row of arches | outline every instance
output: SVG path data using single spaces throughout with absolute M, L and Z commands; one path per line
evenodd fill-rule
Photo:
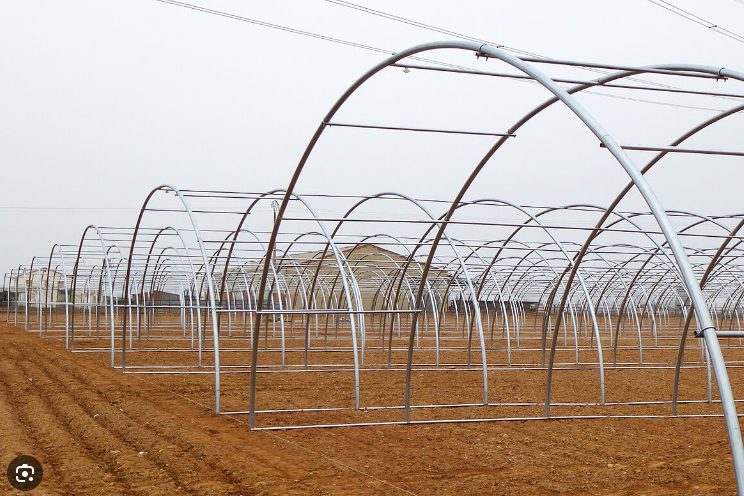
M 583 91 L 603 86 L 650 90 L 621 81 L 641 75 L 744 81 L 743 73 L 719 67 L 680 64 L 633 67 L 518 57 L 497 48 L 468 42 L 434 42 L 406 49 L 380 62 L 356 80 L 339 98 L 319 123 L 285 189 L 264 192 L 185 190 L 163 185 L 149 193 L 132 228 L 88 226 L 77 245 L 55 245 L 48 256 L 37 258 L 5 275 L 7 317 L 47 336 L 57 328 L 69 349 L 104 349 L 97 340 L 106 337 L 111 365 L 130 370 L 142 343 L 161 339 L 158 348 L 185 353 L 197 368 L 213 369 L 215 410 L 221 413 L 221 360 L 227 348 L 247 354 L 249 424 L 256 426 L 258 380 L 263 369 L 312 366 L 319 346 L 351 355 L 354 409 L 362 408 L 362 372 L 377 348 L 376 363 L 404 369 L 403 422 L 412 422 L 414 355 L 425 356 L 426 366 L 444 367 L 442 353 L 458 352 L 464 366 L 480 370 L 482 406 L 490 406 L 489 375 L 494 364 L 515 367 L 524 348 L 538 354 L 521 361 L 545 371 L 544 416 L 552 416 L 554 371 L 571 361 L 596 369 L 598 405 L 606 404 L 606 368 L 620 366 L 623 350 L 634 349 L 633 359 L 643 366 L 651 349 L 676 349 L 670 404 L 676 415 L 681 372 L 693 325 L 701 366 L 708 371 L 707 394 L 710 401 L 714 375 L 727 424 L 739 491 L 744 494 L 744 453 L 734 399 L 719 338 L 727 338 L 727 349 L 736 350 L 741 333 L 741 215 L 712 216 L 664 209 L 645 176 L 670 154 L 741 155 L 733 152 L 685 148 L 688 140 L 744 109 L 737 94 L 668 88 L 656 90 L 736 99 L 729 109 L 703 120 L 664 146 L 637 147 L 620 144 L 576 98 Z M 370 195 L 301 195 L 295 190 L 326 130 L 334 126 L 454 133 L 458 131 L 343 124 L 333 121 L 338 113 L 366 82 L 391 66 L 496 77 L 496 73 L 406 65 L 405 59 L 440 50 L 463 52 L 498 61 L 546 90 L 548 97 L 505 129 L 472 168 L 456 195 L 442 203 L 391 192 Z M 469 199 L 470 186 L 528 124 L 556 105 L 564 106 L 592 135 L 630 179 L 607 206 L 580 204 L 542 208 L 526 207 L 497 198 Z M 610 72 L 592 81 L 560 84 L 541 69 L 556 66 L 601 68 Z M 371 204 L 394 202 L 397 208 L 382 219 L 359 215 Z M 646 207 L 640 211 L 621 211 L 618 207 L 631 192 L 638 193 Z M 484 209 L 497 212 L 487 220 L 467 220 L 462 212 Z M 330 218 L 314 206 L 321 196 L 336 203 Z M 655 152 L 650 161 L 635 163 L 628 151 Z M 50 287 L 62 292 L 62 301 L 49 302 Z M 260 363 L 260 355 L 279 357 L 271 363 Z
M 601 207 L 588 205 L 543 208 L 536 212 L 501 200 L 479 200 L 461 205 L 482 205 L 519 212 L 523 221 L 511 223 L 504 239 L 466 240 L 449 237 L 448 251 L 435 257 L 434 273 L 426 277 L 426 303 L 417 306 L 415 290 L 424 278 L 423 254 L 433 246 L 432 233 L 441 217 L 431 214 L 422 202 L 401 194 L 385 193 L 356 200 L 332 228 L 289 235 L 283 249 L 269 257 L 271 296 L 263 301 L 268 310 L 259 314 L 260 268 L 267 257 L 265 233 L 251 231 L 244 220 L 259 201 L 270 201 L 281 193 L 275 191 L 260 195 L 245 193 L 248 208 L 234 229 L 216 230 L 207 241 L 195 222 L 188 228 L 143 226 L 149 210 L 144 204 L 136 229 L 88 226 L 77 245 L 54 245 L 48 257 L 34 257 L 30 264 L 4 275 L 4 288 L 18 296 L 6 301 L 6 318 L 48 336 L 58 336 L 71 351 L 82 346 L 91 334 L 107 338 L 111 366 L 127 368 L 127 354 L 140 347 L 148 329 L 158 325 L 160 313 L 177 310 L 178 320 L 163 325 L 179 327 L 189 349 L 196 350 L 196 367 L 204 366 L 203 354 L 207 348 L 215 371 L 215 405 L 219 412 L 220 335 L 260 336 L 258 315 L 266 315 L 265 330 L 278 335 L 281 368 L 287 365 L 288 334 L 302 336 L 302 366 L 311 367 L 310 353 L 316 339 L 326 339 L 339 325 L 327 316 L 342 316 L 348 327 L 355 372 L 355 407 L 361 407 L 359 370 L 363 368 L 365 351 L 373 347 L 386 352 L 386 365 L 393 365 L 394 336 L 403 334 L 401 323 L 421 315 L 413 334 L 415 350 L 430 338 L 434 365 L 439 366 L 442 343 L 440 327 L 459 328 L 469 367 L 479 362 L 483 375 L 483 404 L 488 404 L 489 353 L 495 349 L 504 350 L 499 362 L 512 366 L 512 350 L 521 348 L 524 327 L 540 329 L 541 363 L 550 371 L 556 364 L 547 360 L 557 349 L 572 348 L 575 364 L 581 363 L 582 336 L 589 336 L 598 374 L 598 402 L 604 403 L 605 352 L 609 350 L 615 366 L 622 337 L 634 333 L 638 364 L 644 364 L 644 347 L 658 346 L 660 321 L 668 323 L 673 315 L 682 314 L 684 325 L 678 348 L 685 350 L 685 337 L 692 321 L 688 294 L 668 251 L 639 220 L 651 214 L 616 212 L 616 220 L 603 231 L 611 235 L 615 226 L 624 225 L 646 244 L 594 243 L 584 255 L 584 268 L 577 273 L 577 282 L 568 287 L 565 277 L 582 245 L 573 241 L 562 241 L 553 233 L 570 224 L 546 226 L 540 219 L 555 213 L 604 212 Z M 698 248 L 689 254 L 698 273 L 709 273 L 703 280 L 706 302 L 719 328 L 732 331 L 740 327 L 744 286 L 740 272 L 741 243 L 732 243 L 742 216 L 702 217 L 688 212 L 673 213 L 685 221 L 680 233 L 707 228 L 721 231 L 720 247 Z M 430 220 L 421 226 L 422 236 L 408 239 L 384 233 L 361 235 L 353 243 L 339 236 L 354 210 L 365 202 L 392 198 L 413 204 Z M 179 198 L 189 224 L 194 215 L 185 193 L 164 185 L 152 193 Z M 541 242 L 517 239 L 531 227 L 536 227 L 548 238 Z M 307 199 L 297 196 L 311 220 L 318 218 Z M 558 315 L 566 319 L 551 337 L 549 331 Z M 302 247 L 303 240 L 316 248 L 313 252 Z M 680 353 L 677 365 L 685 363 Z

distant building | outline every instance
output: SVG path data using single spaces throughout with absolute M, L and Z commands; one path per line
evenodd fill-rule
M 65 281 L 63 273 L 54 270 L 48 271 L 44 268 L 22 273 L 6 281 L 6 287 L 4 288 L 2 300 L 7 303 L 8 300 L 23 303 L 35 304 L 49 302 L 65 302 Z
M 408 257 L 374 244 L 361 244 L 339 248 L 346 260 L 345 273 L 350 268 L 359 290 L 364 309 L 380 308 L 387 305 L 386 301 L 400 288 L 399 307 L 409 308 L 411 298 L 415 298 L 420 280 L 422 263 L 418 261 L 410 263 L 406 270 L 406 277 L 401 284 L 400 276 L 406 265 Z M 281 273 L 280 291 L 282 295 L 282 306 L 286 308 L 290 300 L 298 297 L 300 291 L 310 291 L 309 286 L 317 271 L 318 278 L 315 290 L 317 308 L 335 307 L 338 299 L 343 294 L 343 283 L 339 276 L 339 269 L 333 252 L 329 249 L 325 254 L 321 251 L 293 253 L 290 259 L 282 259 L 275 262 L 277 268 Z M 440 296 L 444 294 L 449 284 L 450 274 L 440 267 L 432 267 L 428 275 L 429 287 Z M 278 307 L 272 274 L 270 272 L 264 307 Z M 242 270 L 251 276 L 259 269 L 255 263 L 243 265 Z M 234 281 L 241 281 L 237 270 L 232 268 L 229 280 Z M 431 301 L 426 296 L 423 303 L 429 308 Z M 325 298 L 336 298 L 334 304 L 328 301 L 319 301 Z M 221 274 L 215 274 L 215 280 L 221 280 Z M 257 282 L 253 279 L 254 287 Z

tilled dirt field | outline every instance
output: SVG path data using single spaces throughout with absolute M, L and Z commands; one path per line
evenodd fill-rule
M 20 453 L 35 455 L 45 467 L 44 481 L 35 494 L 527 494 L 665 495 L 670 494 L 736 494 L 723 418 L 560 420 L 321 429 L 286 431 L 249 431 L 242 416 L 215 416 L 209 409 L 210 376 L 173 376 L 127 375 L 106 366 L 106 354 L 69 353 L 61 346 L 10 326 L 0 325 L 0 432 L 4 464 Z M 315 385 L 314 375 L 284 374 L 270 380 L 261 378 L 263 396 L 271 399 L 270 384 L 313 392 Z M 641 371 L 625 379 L 619 372 L 614 382 L 639 391 L 653 390 L 657 380 L 668 381 L 668 372 Z M 595 380 L 574 374 L 559 382 L 560 388 L 584 387 L 583 381 Z M 245 388 L 246 375 L 225 376 L 226 389 L 234 388 Z M 735 387 L 742 382 L 741 369 L 731 369 Z M 506 386 L 519 392 L 519 383 Z M 13 494 L 6 481 L 3 488 Z

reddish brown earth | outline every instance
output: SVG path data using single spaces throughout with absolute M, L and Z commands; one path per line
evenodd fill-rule
M 249 431 L 242 416 L 215 416 L 211 411 L 211 375 L 158 376 L 125 374 L 106 365 L 107 355 L 69 352 L 56 343 L 0 323 L 0 452 L 4 464 L 20 453 L 35 455 L 45 467 L 44 481 L 35 494 L 419 494 L 511 494 L 518 495 L 573 494 L 607 495 L 736 494 L 725 429 L 722 418 L 560 420 L 401 426 L 355 427 L 285 431 Z M 263 374 L 259 383 L 259 407 L 277 406 L 288 391 L 302 392 L 302 402 L 337 401 L 348 405 L 348 374 Z M 415 401 L 478 399 L 477 372 L 448 372 L 436 379 L 422 373 L 415 377 Z M 608 372 L 608 391 L 617 397 L 653 397 L 661 383 L 667 392 L 670 372 L 664 369 Z M 493 378 L 492 396 L 539 401 L 545 373 L 505 373 Z M 389 372 L 364 376 L 365 400 L 372 404 L 399 404 L 400 373 Z M 576 371 L 556 379 L 556 399 L 569 398 L 577 390 L 586 390 L 586 400 L 594 399 L 595 371 Z M 224 375 L 225 397 L 229 407 L 243 408 L 247 375 Z M 540 415 L 536 410 L 472 408 L 461 416 Z M 283 424 L 322 420 L 319 415 L 294 414 L 279 418 Z M 700 386 L 701 374 L 687 370 L 689 394 Z M 452 410 L 416 413 L 416 418 L 449 417 Z M 362 413 L 321 416 L 327 421 L 357 419 Z M 731 369 L 734 386 L 744 383 L 743 369 Z M 685 412 L 718 411 L 719 407 L 688 407 Z M 401 413 L 393 410 L 374 419 L 398 419 Z M 668 406 L 646 409 L 643 413 L 668 413 Z M 561 413 L 599 413 L 565 407 Z M 5 479 L 0 487 L 13 494 Z

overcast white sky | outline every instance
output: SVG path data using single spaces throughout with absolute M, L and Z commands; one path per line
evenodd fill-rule
M 150 0 L 0 0 L 0 231 L 4 237 L 0 250 L 0 268 L 4 271 L 48 250 L 55 241 L 75 243 L 86 224 L 132 225 L 144 197 L 154 187 L 165 182 L 179 187 L 261 191 L 285 186 L 318 122 L 348 85 L 385 55 L 308 38 Z M 383 1 L 357 0 L 359 4 L 523 50 L 557 58 L 637 65 L 679 62 L 708 64 L 744 70 L 744 44 L 680 17 L 648 1 Z M 395 190 L 421 197 L 451 198 L 493 138 L 427 136 L 335 128 L 323 138 L 298 188 L 302 192 L 367 193 Z M 513 145 L 495 159 L 473 187 L 470 198 L 492 197 L 533 204 L 584 202 L 607 204 L 627 180 L 619 168 L 565 109 L 554 109 L 525 128 Z M 369 82 L 339 115 L 337 121 L 478 130 L 501 132 L 548 95 L 540 87 L 519 82 L 391 69 Z M 321 1 L 191 0 L 193 4 L 391 50 L 399 50 L 418 43 L 453 38 Z M 624 143 L 664 145 L 699 121 L 735 104 L 733 100 L 602 90 L 609 93 L 697 107 L 684 109 L 585 94 L 581 100 Z M 674 158 L 649 177 L 667 208 L 691 208 L 710 213 L 741 211 L 742 159 L 691 157 Z M 676 1 L 672 3 L 744 36 L 744 2 L 738 0 Z M 744 120 L 736 117 L 690 143 L 707 148 L 740 149 Z M 430 53 L 428 57 L 487 70 L 509 71 L 496 61 L 475 61 L 471 53 Z M 744 83 L 693 82 L 647 77 L 671 85 L 744 93 Z M 547 68 L 546 72 L 592 79 L 596 74 Z M 635 154 L 639 164 L 649 155 Z

